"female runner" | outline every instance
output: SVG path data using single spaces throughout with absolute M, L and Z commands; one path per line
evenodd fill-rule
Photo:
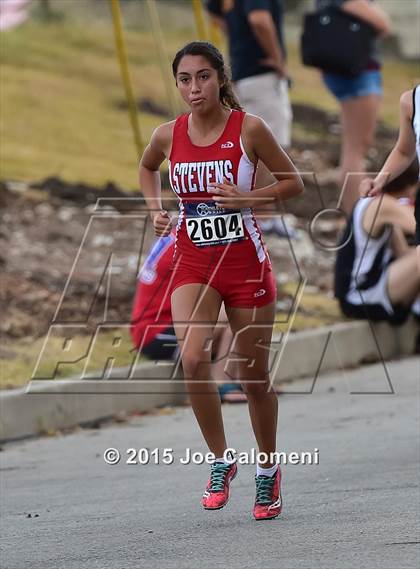
M 257 491 L 253 514 L 256 519 L 275 518 L 281 512 L 280 469 L 269 457 L 276 449 L 277 398 L 269 382 L 268 357 L 275 314 L 276 288 L 270 260 L 252 211 L 257 204 L 274 203 L 299 194 L 303 189 L 302 181 L 292 163 L 276 142 L 270 130 L 260 118 L 243 112 L 233 93 L 222 56 L 213 45 L 205 42 L 192 42 L 178 52 L 173 60 L 173 72 L 179 92 L 192 111 L 156 128 L 142 158 L 140 166 L 140 183 L 150 211 L 156 235 L 169 235 L 171 221 L 167 212 L 162 210 L 159 166 L 168 158 L 171 185 L 180 202 L 172 276 L 172 317 L 180 348 L 185 380 L 193 410 L 209 449 L 216 457 L 202 501 L 204 509 L 221 509 L 228 501 L 230 481 L 237 475 L 237 463 L 228 455 L 219 395 L 209 372 L 211 351 L 208 346 L 223 301 L 234 338 L 231 350 L 240 366 L 240 380 L 247 397 L 252 425 L 260 453 L 267 453 L 267 460 L 258 464 L 256 479 Z M 274 173 L 277 182 L 258 190 L 252 189 L 259 159 Z

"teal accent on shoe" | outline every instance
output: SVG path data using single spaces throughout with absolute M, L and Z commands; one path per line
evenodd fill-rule
M 275 474 L 273 477 L 269 477 L 262 475 L 258 476 L 255 476 L 256 486 L 256 504 L 270 504 L 272 501 L 272 496 L 273 488 L 275 480 Z
M 228 472 L 232 465 L 221 463 L 214 462 L 211 466 L 210 481 L 210 485 L 209 492 L 219 492 L 224 490 L 224 485 L 226 476 Z

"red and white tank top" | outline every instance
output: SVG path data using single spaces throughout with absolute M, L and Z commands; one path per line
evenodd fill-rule
M 210 245 L 215 253 L 214 246 L 223 250 L 229 245 L 226 255 L 226 260 L 237 259 L 242 255 L 253 253 L 261 263 L 268 257 L 258 225 L 250 208 L 232 209 L 218 208 L 215 204 L 215 194 L 209 193 L 206 189 L 216 183 L 223 183 L 223 177 L 235 184 L 241 192 L 251 192 L 254 186 L 256 171 L 256 164 L 252 163 L 246 154 L 241 139 L 241 130 L 245 112 L 232 110 L 222 134 L 216 142 L 207 146 L 197 146 L 192 143 L 188 134 L 188 124 L 189 114 L 185 114 L 177 118 L 174 128 L 171 154 L 169 158 L 169 173 L 172 189 L 179 199 L 180 213 L 177 227 L 175 257 L 180 252 L 190 258 L 199 258 L 208 254 Z

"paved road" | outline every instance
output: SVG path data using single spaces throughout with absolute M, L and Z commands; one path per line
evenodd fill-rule
M 205 451 L 190 409 L 181 408 L 168 415 L 136 417 L 124 424 L 116 424 L 97 430 L 84 430 L 68 435 L 7 445 L 0 454 L 2 471 L 2 568 L 60 569 L 203 568 L 298 569 L 314 568 L 413 569 L 420 566 L 419 509 L 419 422 L 418 361 L 411 359 L 389 364 L 388 369 L 396 394 L 351 395 L 348 391 L 384 391 L 387 387 L 383 368 L 378 365 L 320 378 L 312 395 L 285 395 L 280 398 L 279 449 L 290 451 L 319 450 L 320 465 L 289 465 L 284 468 L 284 512 L 278 520 L 256 523 L 252 518 L 251 512 L 254 495 L 254 465 L 241 465 L 238 478 L 233 482 L 230 503 L 222 511 L 206 512 L 201 509 L 200 499 L 208 474 L 208 465 L 181 465 L 186 446 L 196 451 Z M 122 451 L 129 447 L 174 448 L 174 462 L 170 465 L 127 465 L 125 453 L 119 465 L 109 466 L 103 460 L 103 450 L 113 446 Z M 250 452 L 254 442 L 245 405 L 225 405 L 224 413 L 229 443 L 242 452 Z M 302 391 L 310 389 L 310 382 L 299 381 L 287 388 Z

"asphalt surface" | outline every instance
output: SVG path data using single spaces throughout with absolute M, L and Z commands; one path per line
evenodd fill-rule
M 177 408 L 171 414 L 134 417 L 127 422 L 98 429 L 88 429 L 61 436 L 5 445 L 1 454 L 1 502 L 2 510 L 1 565 L 3 569 L 156 568 L 203 568 L 328 569 L 347 568 L 416 569 L 420 566 L 419 509 L 419 362 L 413 358 L 386 365 L 396 394 L 379 394 L 390 389 L 383 368 L 378 365 L 322 377 L 310 395 L 311 381 L 300 381 L 286 387 L 303 393 L 280 396 L 278 447 L 286 451 L 319 451 L 319 465 L 288 465 L 283 468 L 284 511 L 278 519 L 256 523 L 252 517 L 255 465 L 240 464 L 238 478 L 233 482 L 230 501 L 223 510 L 211 512 L 201 510 L 200 499 L 208 477 L 209 465 L 184 465 L 179 462 L 188 448 L 201 453 L 206 451 L 190 408 Z M 229 444 L 242 453 L 251 453 L 254 443 L 246 405 L 224 405 L 223 411 Z M 172 449 L 174 461 L 171 465 L 157 464 L 127 464 L 126 448 Z M 123 454 L 120 463 L 113 466 L 104 463 L 103 452 L 109 447 L 115 447 Z M 349 390 L 375 393 L 350 394 Z

